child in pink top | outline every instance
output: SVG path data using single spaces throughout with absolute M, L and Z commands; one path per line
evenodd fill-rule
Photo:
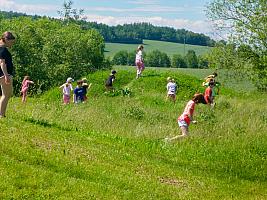
M 25 76 L 22 82 L 21 95 L 22 93 L 22 102 L 25 103 L 26 101 L 27 92 L 29 88 L 30 83 L 31 84 L 34 84 L 34 82 L 30 80 L 30 77 L 29 76 Z
M 170 141 L 188 136 L 189 133 L 188 128 L 191 122 L 194 123 L 196 123 L 197 122 L 193 120 L 193 115 L 195 107 L 195 105 L 199 103 L 203 103 L 204 104 L 205 102 L 203 94 L 195 94 L 192 99 L 192 100 L 189 101 L 186 106 L 183 113 L 178 117 L 177 121 L 182 133 L 182 135 L 180 135 L 170 138 L 165 138 L 165 141 Z

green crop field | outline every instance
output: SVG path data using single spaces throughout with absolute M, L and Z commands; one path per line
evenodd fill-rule
M 164 52 L 171 56 L 174 54 L 179 54 L 183 55 L 187 53 L 188 50 L 193 50 L 195 51 L 197 55 L 201 55 L 209 51 L 211 47 L 194 45 L 183 44 L 168 42 L 157 41 L 149 40 L 144 40 L 144 52 L 150 52 L 157 49 L 162 52 Z M 108 57 L 113 57 L 118 51 L 125 50 L 129 52 L 135 51 L 136 50 L 138 45 L 134 44 L 130 44 L 112 43 L 106 43 L 105 48 L 105 55 Z
M 6 118 L 1 118 L 0 145 L 0 199 L 102 199 L 185 199 L 207 200 L 222 199 L 250 200 L 255 199 L 267 199 L 267 126 L 267 96 L 252 89 L 243 93 L 232 87 L 222 86 L 220 95 L 216 97 L 216 107 L 212 109 L 206 105 L 196 105 L 194 118 L 199 123 L 190 125 L 190 136 L 180 141 L 169 143 L 163 142 L 165 137 L 180 134 L 176 122 L 177 118 L 183 111 L 185 105 L 195 92 L 203 92 L 201 77 L 208 75 L 211 71 L 195 70 L 188 71 L 169 69 L 146 69 L 142 78 L 135 80 L 135 67 L 115 67 L 118 72 L 114 84 L 116 93 L 106 93 L 103 84 L 110 71 L 99 71 L 86 76 L 93 87 L 88 93 L 88 101 L 83 104 L 62 105 L 61 92 L 57 87 L 38 97 L 29 97 L 26 104 L 22 104 L 20 98 L 14 97 L 10 101 Z M 168 76 L 174 77 L 178 85 L 177 100 L 176 104 L 165 100 L 166 92 L 166 80 Z M 225 80 L 232 81 L 222 74 L 218 74 L 221 82 Z M 126 88 L 130 91 L 130 95 L 123 95 L 122 89 Z

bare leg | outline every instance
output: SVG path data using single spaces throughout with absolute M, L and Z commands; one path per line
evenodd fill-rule
M 181 126 L 180 128 L 182 132 L 182 135 L 178 135 L 174 137 L 170 138 L 166 138 L 165 141 L 169 141 L 170 142 L 178 139 L 182 139 L 188 136 L 189 135 L 188 128 L 189 127 Z
M 11 82 L 10 84 L 6 84 L 3 76 L 1 79 L 0 77 L 0 82 L 2 91 L 2 95 L 0 99 L 0 117 L 4 117 L 5 115 L 8 102 L 11 97 L 13 93 L 13 81 L 11 78 Z
M 22 95 L 22 102 L 25 103 L 26 101 L 26 92 L 23 92 Z

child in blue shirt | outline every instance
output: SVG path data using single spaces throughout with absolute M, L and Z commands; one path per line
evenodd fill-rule
M 83 86 L 82 87 L 83 82 L 82 80 L 78 80 L 77 82 L 77 86 L 74 90 L 74 92 L 73 99 L 74 103 L 79 103 L 84 102 L 85 98 L 84 100 L 85 92 L 85 90 Z

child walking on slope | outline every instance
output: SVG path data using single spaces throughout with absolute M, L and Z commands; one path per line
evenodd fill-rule
M 88 86 L 87 79 L 86 78 L 82 78 L 83 84 L 82 82 L 82 86 L 84 89 L 84 101 L 87 101 L 88 97 L 87 99 L 87 93 L 88 91 L 91 87 L 92 83 L 91 82 Z
M 112 70 L 111 73 L 105 83 L 105 86 L 107 91 L 111 91 L 114 92 L 113 83 L 116 78 L 115 75 L 117 72 L 114 70 Z
M 34 82 L 30 80 L 30 77 L 29 76 L 25 76 L 22 82 L 21 92 L 22 96 L 22 102 L 25 103 L 26 101 L 27 94 L 29 87 L 30 84 L 34 84 Z
M 214 100 L 213 91 L 215 83 L 212 81 L 208 83 L 210 84 L 209 85 L 206 89 L 204 95 L 204 97 L 206 104 L 213 106 L 214 106 Z
M 84 98 L 85 94 L 85 90 L 82 85 L 83 83 L 83 81 L 82 80 L 78 80 L 77 82 L 77 86 L 74 90 L 73 98 L 73 102 L 77 104 L 78 103 L 84 103 L 85 99 Z
M 169 99 L 175 103 L 176 99 L 176 94 L 177 86 L 174 80 L 174 78 L 173 80 L 170 76 L 169 78 L 168 76 L 167 81 L 168 82 L 166 87 L 167 89 L 167 99 Z
M 137 74 L 136 79 L 140 78 L 142 73 L 143 72 L 145 68 L 144 63 L 143 54 L 142 52 L 144 48 L 143 45 L 139 45 L 136 52 L 136 57 L 135 62 L 137 70 Z
M 74 80 L 70 77 L 69 77 L 66 82 L 67 83 L 65 83 L 58 88 L 62 89 L 63 95 L 63 103 L 65 104 L 69 104 L 70 102 L 71 95 L 71 91 L 73 90 L 72 84 L 71 84 L 73 81 Z
M 183 113 L 178 117 L 177 122 L 181 130 L 182 134 L 171 138 L 165 138 L 166 143 L 167 142 L 172 141 L 177 139 L 181 139 L 186 137 L 189 135 L 189 131 L 188 129 L 191 122 L 194 123 L 196 123 L 197 122 L 193 120 L 193 115 L 196 103 L 197 104 L 202 103 L 204 104 L 205 102 L 203 94 L 195 94 L 192 99 L 192 100 L 189 101 L 186 106 Z

